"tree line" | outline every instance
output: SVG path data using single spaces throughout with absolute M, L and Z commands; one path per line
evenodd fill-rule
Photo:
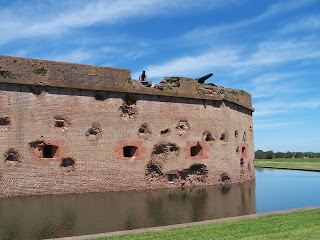
M 264 159 L 283 158 L 305 158 L 303 157 L 310 158 L 320 158 L 320 153 L 308 152 L 288 152 L 290 151 L 283 153 L 285 152 L 279 152 L 267 151 L 257 150 L 255 153 L 255 158 L 258 159 Z

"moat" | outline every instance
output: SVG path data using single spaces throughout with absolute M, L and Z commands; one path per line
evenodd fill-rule
M 166 225 L 243 215 L 303 207 L 320 205 L 320 192 L 315 190 L 315 186 L 320 186 L 320 172 L 310 172 L 283 170 L 256 169 L 256 181 L 226 186 L 186 189 L 173 189 L 120 192 L 81 194 L 0 198 L 0 239 L 38 239 L 80 235 Z

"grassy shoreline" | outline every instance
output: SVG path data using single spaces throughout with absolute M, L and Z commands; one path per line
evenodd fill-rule
M 320 235 L 320 209 L 312 209 L 314 210 L 309 210 L 263 216 L 225 222 L 174 229 L 161 231 L 140 233 L 136 234 L 125 235 L 102 238 L 96 238 L 100 240 L 106 239 L 110 240 L 137 239 L 167 239 L 171 240 L 184 239 L 262 239 L 318 239 Z
M 320 158 L 292 158 L 288 159 L 282 158 L 278 158 L 280 159 L 255 159 L 254 163 L 255 167 L 263 167 L 284 168 L 301 169 L 312 170 L 320 170 Z

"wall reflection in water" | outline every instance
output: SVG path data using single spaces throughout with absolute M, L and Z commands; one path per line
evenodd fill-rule
M 227 186 L 185 189 L 148 190 L 144 191 L 99 193 L 46 196 L 19 197 L 5 198 L 0 199 L 0 239 L 38 239 L 88 234 L 158 226 L 221 218 L 255 213 L 255 182 Z

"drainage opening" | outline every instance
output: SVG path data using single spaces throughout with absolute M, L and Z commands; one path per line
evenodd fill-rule
M 73 166 L 75 163 L 75 161 L 71 158 L 63 158 L 60 166 L 64 167 Z
M 201 156 L 202 154 L 202 148 L 200 144 L 199 144 L 195 146 L 192 146 L 190 149 L 190 156 L 194 157 L 195 156 Z
M 58 147 L 53 145 L 44 145 L 42 150 L 43 156 L 41 157 L 46 158 L 54 158 L 55 155 L 58 149 Z
M 126 146 L 124 147 L 123 148 L 123 157 L 135 157 L 133 156 L 137 155 L 137 150 L 139 149 L 135 146 Z

